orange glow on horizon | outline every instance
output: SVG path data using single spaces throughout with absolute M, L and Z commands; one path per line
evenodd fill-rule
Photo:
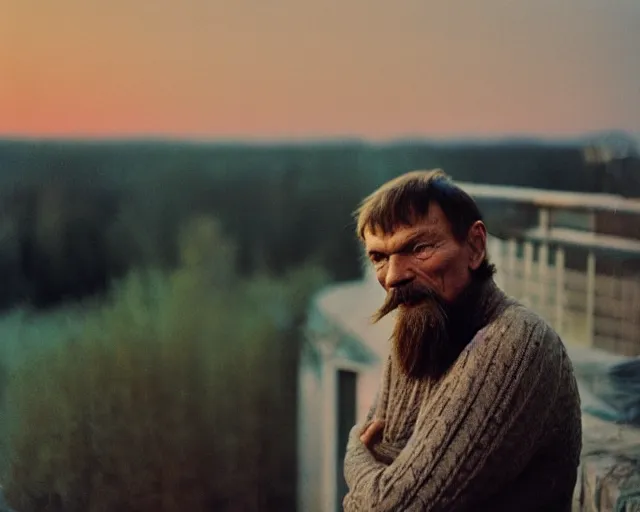
M 405 0 L 393 4 L 379 0 L 331 0 L 320 6 L 302 6 L 293 0 L 279 0 L 268 5 L 242 0 L 224 6 L 205 0 L 144 2 L 104 1 L 89 7 L 79 0 L 60 0 L 54 6 L 29 0 L 11 0 L 0 25 L 0 136 L 102 136 L 161 135 L 212 138 L 221 137 L 362 136 L 376 139 L 406 135 L 431 136 L 529 134 L 565 135 L 616 128 L 640 133 L 640 69 L 636 61 L 640 38 L 640 4 L 627 0 L 601 6 L 596 0 L 585 0 L 580 8 L 571 0 L 518 3 L 505 0 L 488 0 L 482 7 L 455 0 L 448 3 Z

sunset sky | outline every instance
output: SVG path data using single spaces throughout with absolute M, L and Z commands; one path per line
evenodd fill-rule
M 362 137 L 377 139 L 405 136 L 434 136 L 566 135 L 617 128 L 640 133 L 640 0 L 77 0 L 0 0 L 0 136 L 70 136 L 111 137 L 146 136 L 216 138 Z

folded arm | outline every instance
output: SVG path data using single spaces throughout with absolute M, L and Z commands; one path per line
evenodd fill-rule
M 522 471 L 535 452 L 537 443 L 544 428 L 546 413 L 558 390 L 564 353 L 555 334 L 540 322 L 528 322 L 517 318 L 501 332 L 479 337 L 461 356 L 436 393 L 422 407 L 412 436 L 407 445 L 390 465 L 380 463 L 360 441 L 355 427 L 351 434 L 348 449 L 349 464 L 345 466 L 345 475 L 350 491 L 344 504 L 345 512 L 402 510 L 445 511 L 454 506 L 458 510 L 486 498 Z

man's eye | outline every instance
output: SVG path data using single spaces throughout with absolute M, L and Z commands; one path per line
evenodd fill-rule
M 378 265 L 384 261 L 385 260 L 385 256 L 383 254 L 379 253 L 371 253 L 369 257 L 370 257 L 370 259 L 373 264 Z
M 418 256 L 424 255 L 425 254 L 429 252 L 434 248 L 434 244 L 428 243 L 421 243 L 414 246 L 413 253 Z

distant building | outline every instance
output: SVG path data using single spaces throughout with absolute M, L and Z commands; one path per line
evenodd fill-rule
M 592 192 L 608 194 L 616 194 L 629 198 L 640 198 L 640 142 L 625 134 L 612 134 L 599 138 L 586 145 L 583 151 L 585 165 L 596 172 L 595 185 L 597 189 Z

